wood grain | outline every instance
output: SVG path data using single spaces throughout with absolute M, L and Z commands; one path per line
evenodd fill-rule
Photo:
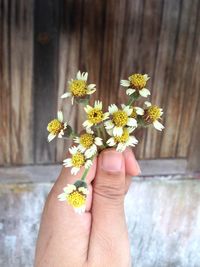
M 70 142 L 55 141 L 48 144 L 46 140 L 47 136 L 46 127 L 47 123 L 56 116 L 57 109 L 63 110 L 66 119 L 70 116 L 70 124 L 79 131 L 85 115 L 81 107 L 76 106 L 72 108 L 69 100 L 62 101 L 60 97 L 67 89 L 67 81 L 75 76 L 78 70 L 89 72 L 89 82 L 96 83 L 98 91 L 92 96 L 91 103 L 96 99 L 103 100 L 106 111 L 108 105 L 115 102 L 119 104 L 124 102 L 126 98 L 124 90 L 119 86 L 120 79 L 124 79 L 134 72 L 148 73 L 151 77 L 148 86 L 152 93 L 150 100 L 154 103 L 163 107 L 165 112 L 163 122 L 166 129 L 161 133 L 152 128 L 136 132 L 136 136 L 140 142 L 134 151 L 139 159 L 180 158 L 187 159 L 194 128 L 197 122 L 196 111 L 199 107 L 198 97 L 199 93 L 199 65 L 200 51 L 199 47 L 200 25 L 198 14 L 200 6 L 199 0 L 159 0 L 142 1 L 138 0 L 118 0 L 101 1 L 95 0 L 63 0 L 59 1 L 17 0 L 10 1 L 0 0 L 1 7 L 0 16 L 1 39 L 0 44 L 0 93 L 1 101 L 0 114 L 2 122 L 0 129 L 1 139 L 0 165 L 12 164 L 53 163 L 62 161 Z M 199 149 L 200 144 L 196 140 L 195 151 Z M 136 103 L 142 105 L 143 101 Z

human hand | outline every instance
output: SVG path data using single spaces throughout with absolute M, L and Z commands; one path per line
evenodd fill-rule
M 77 214 L 70 206 L 63 202 L 59 202 L 57 197 L 68 183 L 74 183 L 80 175 L 72 176 L 69 169 L 63 168 L 61 173 L 51 191 L 46 202 L 42 217 L 36 250 L 35 267 L 126 267 L 131 266 L 130 245 L 129 245 L 127 229 L 124 212 L 124 197 L 130 184 L 131 176 L 139 175 L 140 171 L 139 166 L 131 150 L 127 149 L 122 153 L 117 152 L 113 149 L 106 149 L 99 154 L 98 159 L 95 159 L 87 177 L 88 188 L 90 192 L 87 199 L 86 212 L 81 215 Z

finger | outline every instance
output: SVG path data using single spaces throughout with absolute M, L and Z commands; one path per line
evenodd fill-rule
M 46 202 L 42 217 L 36 253 L 36 267 L 40 266 L 44 267 L 49 266 L 58 266 L 54 261 L 56 259 L 60 262 L 60 266 L 65 266 L 66 258 L 71 260 L 71 266 L 81 266 L 87 257 L 87 252 L 91 223 L 91 214 L 87 212 L 81 215 L 75 213 L 72 207 L 65 202 L 58 201 L 57 197 L 68 183 L 74 183 L 78 179 L 80 179 L 82 174 L 74 176 L 70 174 L 70 168 L 63 168 L 61 173 L 50 193 Z M 96 158 L 87 176 L 87 182 L 90 183 L 94 178 L 96 170 Z M 87 200 L 87 209 L 89 209 L 91 205 L 91 185 L 89 185 L 90 194 Z M 77 255 L 81 255 L 81 257 L 77 257 Z
M 125 161 L 126 174 L 132 176 L 136 176 L 140 174 L 141 174 L 141 170 L 139 165 L 135 158 L 134 154 L 133 153 L 132 149 L 128 148 L 124 151 Z
M 124 154 L 111 149 L 107 149 L 101 153 L 98 159 L 96 176 L 93 185 L 93 194 L 92 217 L 92 225 L 89 248 L 89 256 L 88 258 L 89 262 L 95 262 L 99 264 L 98 266 L 128 266 L 130 258 L 129 244 L 124 212 L 124 196 L 126 187 L 125 168 L 126 166 Z M 107 263 L 111 255 L 114 255 L 113 261 L 110 265 Z

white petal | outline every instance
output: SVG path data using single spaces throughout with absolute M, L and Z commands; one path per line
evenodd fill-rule
M 63 165 L 66 167 L 72 167 L 73 165 L 72 166 L 72 162 L 71 158 L 67 158 L 69 159 L 66 159 L 63 161 Z
M 75 175 L 79 172 L 80 168 L 76 167 L 73 167 L 71 170 L 71 174 Z
M 105 112 L 103 115 L 103 120 L 105 120 L 109 118 L 109 112 Z
M 80 71 L 78 71 L 76 77 L 77 80 L 81 80 L 82 76 Z
M 78 137 L 76 137 L 73 139 L 75 143 L 80 143 L 80 138 Z
M 118 107 L 114 104 L 111 104 L 108 108 L 109 113 L 112 114 L 118 111 Z
M 64 93 L 61 97 L 62 98 L 67 98 L 71 96 L 72 94 L 69 92 Z
M 87 188 L 83 187 L 79 187 L 78 190 L 78 191 L 84 193 L 82 194 L 88 195 L 89 194 L 89 190 Z
M 84 213 L 86 208 L 86 205 L 83 205 L 83 206 L 76 208 L 74 208 L 75 213 L 80 214 L 80 215 Z
M 130 108 L 130 106 L 125 106 L 123 109 L 124 112 L 129 116 L 132 114 L 133 108 Z
M 86 158 L 90 158 L 94 155 L 95 155 L 97 151 L 97 147 L 94 143 L 91 147 L 92 148 L 87 149 L 85 153 Z
M 85 152 L 86 148 L 84 147 L 80 144 L 78 147 L 79 151 L 83 153 Z
M 150 105 L 152 104 L 148 101 L 145 101 L 144 104 L 148 107 L 152 106 Z
M 129 133 L 131 133 L 137 128 L 135 127 L 128 127 L 127 129 Z
M 57 136 L 54 134 L 50 133 L 48 136 L 48 142 L 50 142 Z
M 66 194 L 70 194 L 72 191 L 76 190 L 76 186 L 73 184 L 68 184 L 67 187 L 63 188 L 63 190 Z
M 123 152 L 126 148 L 126 144 L 122 143 L 119 143 L 117 146 L 116 150 L 119 152 Z
M 84 73 L 83 71 L 81 79 L 85 81 L 87 81 L 88 77 L 88 73 L 86 72 Z
M 145 80 L 146 81 L 147 81 L 151 78 L 146 74 L 143 75 L 143 76 Z
M 136 119 L 132 118 L 128 118 L 127 125 L 130 126 L 134 127 L 137 126 L 137 123 Z
M 92 160 L 87 160 L 85 164 L 85 168 L 87 169 L 91 167 L 92 165 Z
M 87 87 L 88 90 L 94 89 L 96 86 L 96 84 L 89 84 Z
M 143 115 L 144 114 L 144 110 L 142 108 L 138 107 L 134 107 L 136 111 L 137 114 L 139 115 Z
M 116 136 L 122 136 L 123 132 L 123 128 L 121 127 L 119 127 L 115 126 L 113 130 L 113 135 Z
M 90 105 L 86 105 L 88 106 L 84 107 L 85 112 L 88 113 L 93 110 L 93 106 L 92 108 Z
M 73 146 L 70 148 L 69 149 L 70 154 L 72 154 L 72 155 L 76 153 L 78 150 L 79 149 L 75 146 Z
M 102 110 L 102 102 L 98 100 L 96 101 L 95 102 L 94 107 L 99 109 Z
M 150 91 L 148 89 L 144 88 L 140 90 L 139 89 L 139 94 L 144 97 L 148 97 L 146 96 L 150 95 Z
M 58 111 L 57 113 L 57 117 L 60 122 L 63 122 L 63 115 L 62 111 Z
M 104 124 L 106 129 L 112 129 L 114 126 L 113 122 L 110 120 L 106 121 Z
M 99 146 L 103 145 L 102 138 L 98 137 L 96 137 L 94 141 L 97 146 Z
M 66 201 L 67 199 L 67 195 L 64 193 L 62 193 L 58 195 L 58 200 L 61 201 Z
M 160 122 L 156 120 L 156 121 L 153 122 L 154 127 L 158 130 L 161 131 L 165 128 L 164 127 Z
M 126 92 L 127 95 L 131 95 L 137 90 L 133 89 L 127 89 Z
M 137 144 L 138 142 L 138 141 L 134 136 L 130 136 L 127 142 L 127 144 L 128 146 Z
M 88 90 L 87 91 L 88 96 L 89 95 L 93 94 L 96 90 L 96 88 Z
M 86 129 L 91 127 L 93 124 L 94 123 L 92 123 L 88 120 L 87 120 L 82 124 Z
M 115 139 L 112 137 L 108 139 L 106 143 L 110 146 L 115 146 L 116 144 Z
M 121 85 L 125 87 L 129 87 L 130 85 L 130 81 L 128 80 L 122 80 L 120 81 L 120 85 Z

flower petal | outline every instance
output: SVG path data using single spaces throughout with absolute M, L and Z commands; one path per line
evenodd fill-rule
M 119 127 L 115 126 L 113 130 L 113 135 L 116 136 L 122 136 L 123 132 L 123 128 L 121 127 Z
M 99 146 L 103 145 L 102 138 L 98 137 L 96 137 L 94 141 L 97 146 Z
M 108 139 L 106 143 L 110 146 L 112 147 L 116 145 L 115 139 L 112 137 Z
M 72 168 L 71 169 L 71 174 L 76 175 L 80 170 L 80 168 L 78 167 L 74 167 Z
M 147 106 L 145 107 L 150 107 L 152 104 L 148 101 L 146 101 L 143 103 Z
M 133 118 L 128 118 L 127 125 L 133 127 L 137 126 L 137 120 Z
M 60 122 L 63 122 L 63 115 L 62 111 L 58 111 L 57 113 L 57 117 Z
M 138 115 L 143 115 L 144 114 L 144 110 L 142 108 L 138 107 L 134 107 L 135 110 Z
M 50 133 L 48 136 L 48 142 L 50 142 L 57 136 L 54 134 Z
M 165 128 L 164 127 L 160 122 L 156 120 L 156 121 L 153 122 L 154 127 L 158 130 L 161 131 Z
M 109 113 L 112 114 L 118 111 L 118 107 L 114 104 L 111 104 L 108 108 Z
M 144 97 L 148 97 L 146 96 L 150 95 L 150 91 L 148 89 L 144 88 L 140 90 L 139 89 L 139 94 Z
M 137 90 L 133 89 L 129 88 L 131 89 L 127 89 L 126 92 L 127 95 L 131 95 Z
M 128 87 L 130 86 L 130 81 L 128 80 L 121 80 L 120 83 L 121 86 Z
M 71 96 L 72 94 L 69 92 L 64 93 L 61 97 L 62 98 L 67 98 Z

